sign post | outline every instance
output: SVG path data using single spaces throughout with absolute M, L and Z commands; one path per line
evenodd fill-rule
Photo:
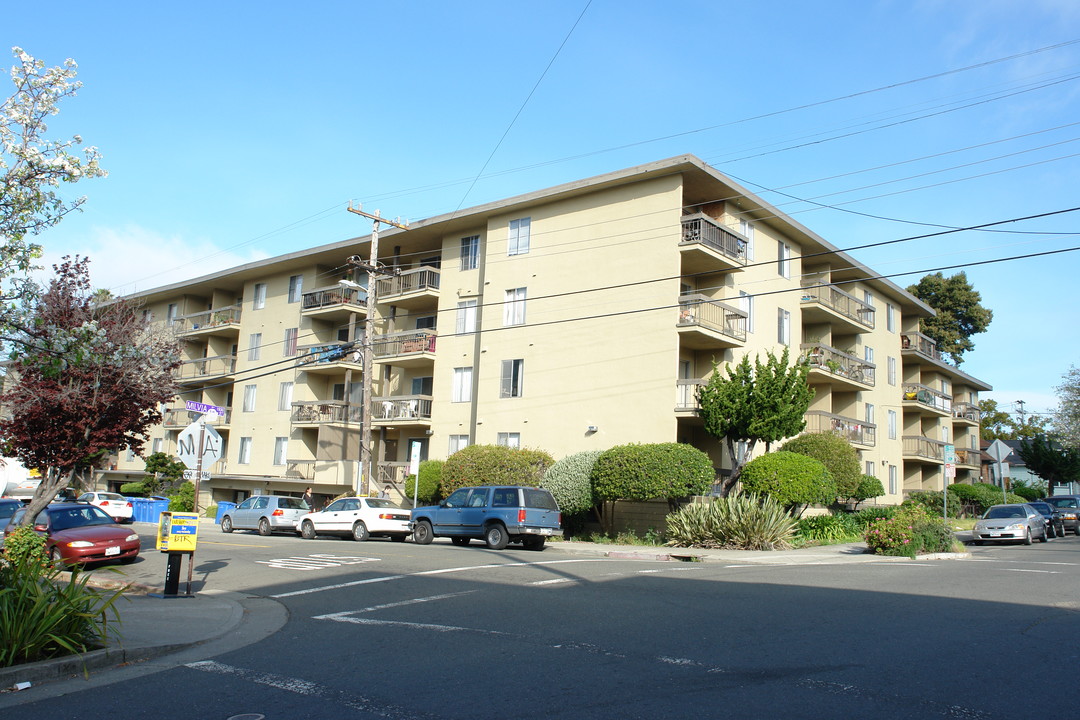
M 998 478 L 1001 483 L 1003 498 L 1003 503 L 1007 502 L 1004 471 L 1004 460 L 1011 452 L 1011 448 L 998 438 L 990 446 L 986 448 L 986 452 L 995 462 Z
M 209 480 L 210 473 L 204 469 L 212 465 L 222 457 L 223 441 L 219 433 L 211 426 L 204 424 L 208 415 L 224 416 L 224 409 L 216 406 L 190 401 L 186 403 L 188 410 L 201 413 L 200 417 L 180 432 L 177 440 L 178 446 L 177 456 L 189 468 L 194 468 L 192 474 L 194 481 L 194 515 L 197 532 L 200 484 L 202 480 Z M 190 551 L 184 551 L 189 556 L 187 587 L 190 596 L 193 571 L 194 543 L 192 543 Z M 170 551 L 170 568 L 174 554 Z M 189 471 L 185 470 L 185 478 L 189 477 Z
M 955 477 L 956 465 L 956 456 L 955 447 L 952 443 L 944 445 L 944 461 L 943 494 L 943 522 L 948 525 L 947 504 L 947 493 L 950 480 Z

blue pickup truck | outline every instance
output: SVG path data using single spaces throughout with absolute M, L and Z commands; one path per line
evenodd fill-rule
M 557 533 L 561 527 L 561 514 L 556 501 L 549 491 L 540 488 L 509 486 L 482 486 L 458 489 L 436 506 L 419 507 L 412 510 L 411 524 L 414 541 L 419 544 L 430 544 L 435 537 L 449 537 L 455 545 L 468 545 L 472 539 L 482 539 L 490 549 L 502 550 L 510 543 L 519 543 L 528 550 L 543 550 L 547 538 Z

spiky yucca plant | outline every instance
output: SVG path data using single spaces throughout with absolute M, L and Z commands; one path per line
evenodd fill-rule
M 773 550 L 789 548 L 797 523 L 778 502 L 769 497 L 748 494 L 715 499 L 709 503 L 687 505 L 667 517 L 667 545 L 679 547 L 730 548 L 756 550 Z

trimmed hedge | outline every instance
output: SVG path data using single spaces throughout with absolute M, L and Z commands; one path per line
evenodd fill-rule
M 708 455 L 690 445 L 679 443 L 661 443 L 657 444 L 633 444 L 614 447 L 600 454 L 593 467 L 591 477 L 594 498 L 598 501 L 634 500 L 641 501 L 656 499 L 676 500 L 706 493 L 711 490 L 716 475 Z
M 837 496 L 836 485 L 831 475 L 821 462 L 806 455 L 785 451 L 778 451 L 763 455 L 746 464 L 740 477 L 744 491 L 771 497 L 784 506 L 792 510 L 797 517 L 805 507 L 812 504 L 831 504 Z
M 444 464 L 443 460 L 427 460 L 420 463 L 418 469 L 418 481 L 417 476 L 410 475 L 406 477 L 404 485 L 405 498 L 412 500 L 415 492 L 418 503 L 435 503 L 441 498 L 440 492 L 442 472 Z M 419 489 L 415 488 L 419 482 Z
M 471 445 L 451 455 L 442 466 L 440 492 L 444 498 L 461 487 L 498 484 L 539 487 L 546 471 L 555 462 L 545 451 L 490 445 Z
M 856 450 L 847 440 L 831 432 L 805 433 L 785 443 L 780 450 L 808 456 L 820 461 L 832 476 L 837 488 L 837 497 L 843 500 L 856 498 L 863 475 Z
M 602 451 L 583 451 L 561 459 L 548 468 L 541 483 L 541 487 L 548 489 L 555 498 L 564 515 L 574 515 L 584 513 L 591 509 L 594 504 L 591 477 L 594 466 Z

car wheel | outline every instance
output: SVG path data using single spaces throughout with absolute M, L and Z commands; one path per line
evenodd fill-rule
M 1024 544 L 1029 546 L 1033 544 L 1033 539 L 1032 534 L 1030 528 L 1028 528 L 1023 542 Z
M 526 536 L 522 541 L 523 547 L 528 550 L 537 551 L 542 551 L 545 545 L 546 538 L 542 536 Z
M 227 533 L 231 533 L 233 530 L 233 525 L 232 521 L 230 517 L 226 515 L 222 517 L 221 524 L 221 528 L 222 532 Z
M 484 537 L 487 547 L 494 550 L 502 550 L 507 546 L 509 539 L 508 535 L 504 527 L 500 524 L 493 524 L 486 529 Z
M 317 536 L 312 521 L 304 521 L 301 526 L 301 534 L 303 538 L 308 539 L 313 539 Z
M 271 534 L 271 530 L 269 522 L 266 518 L 260 518 L 258 526 L 258 533 L 262 536 L 268 536 Z
M 58 566 L 65 566 L 66 564 L 60 549 L 54 545 L 50 552 L 50 558 L 53 565 Z
M 352 528 L 352 538 L 356 541 L 364 542 L 370 537 L 367 527 L 363 521 L 357 521 Z
M 454 537 L 450 539 L 453 545 L 460 546 L 466 546 L 470 544 L 470 538 Z
M 431 524 L 427 521 L 419 521 L 413 531 L 413 539 L 417 544 L 426 545 L 431 543 L 434 538 Z
M 1049 541 L 1050 538 L 1047 527 L 1044 527 L 1040 542 L 1045 543 Z
M 407 535 L 396 534 L 391 536 L 391 540 L 394 542 L 406 542 Z
M 984 544 L 982 540 L 973 540 L 973 544 L 976 546 L 981 546 Z

